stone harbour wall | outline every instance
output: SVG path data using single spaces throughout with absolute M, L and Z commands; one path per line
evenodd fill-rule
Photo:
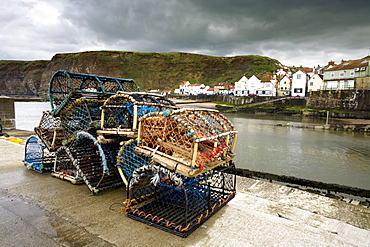
M 15 126 L 15 116 L 14 99 L 0 96 L 0 124 L 8 128 L 14 128 Z
M 307 100 L 307 107 L 311 108 L 322 109 L 334 109 L 352 111 L 370 111 L 370 90 L 327 90 L 321 91 L 309 92 Z

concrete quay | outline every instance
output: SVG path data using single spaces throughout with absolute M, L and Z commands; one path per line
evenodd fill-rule
M 123 187 L 104 191 L 92 197 L 86 185 L 75 185 L 52 177 L 48 174 L 40 174 L 25 168 L 22 162 L 24 154 L 24 145 L 0 140 L 0 246 L 169 246 L 337 246 L 370 246 L 370 208 L 352 204 L 293 188 L 252 179 L 237 177 L 237 193 L 234 199 L 186 238 L 182 238 L 129 218 L 121 210 L 126 193 Z

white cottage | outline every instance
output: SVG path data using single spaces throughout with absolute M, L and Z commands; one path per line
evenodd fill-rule
M 286 96 L 290 95 L 291 88 L 290 82 L 291 84 L 291 80 L 288 76 L 284 76 L 278 83 L 277 90 L 277 96 Z
M 239 81 L 235 82 L 234 95 L 237 96 L 247 96 L 248 94 L 247 86 L 248 80 L 249 79 L 245 76 L 243 76 Z
M 205 86 L 204 84 L 190 84 L 190 82 L 188 81 L 183 81 L 180 85 L 179 89 L 175 89 L 175 93 L 180 94 L 189 95 L 193 95 L 206 94 L 208 89 L 209 89 L 209 86 Z
M 297 71 L 297 72 L 293 74 L 292 80 L 291 95 L 293 97 L 305 97 L 306 93 L 307 81 L 307 76 L 305 73 L 301 71 Z
M 323 87 L 324 84 L 323 75 L 315 74 L 308 80 L 307 85 L 308 92 L 315 91 L 320 91 Z

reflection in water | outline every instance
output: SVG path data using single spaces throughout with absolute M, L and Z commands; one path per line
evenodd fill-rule
M 296 126 L 299 125 L 321 125 L 325 124 L 325 120 L 299 119 L 300 118 L 258 116 L 242 114 L 225 114 L 233 123 L 238 131 L 238 137 L 236 149 L 236 167 L 281 175 L 293 176 L 306 179 L 370 189 L 370 135 L 362 133 L 339 132 L 323 130 L 317 130 L 305 128 L 283 127 L 288 124 Z M 284 126 L 277 126 L 279 124 Z

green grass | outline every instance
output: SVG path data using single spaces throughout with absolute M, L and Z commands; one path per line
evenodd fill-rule
M 319 111 L 321 110 L 317 109 L 311 108 L 300 106 L 292 106 L 288 105 L 283 108 L 286 110 L 302 111 L 320 112 Z
M 231 107 L 233 108 L 238 107 L 234 104 L 230 104 L 222 102 L 214 101 L 211 102 L 221 106 L 226 107 Z
M 272 73 L 280 67 L 279 61 L 267 57 L 255 55 L 228 57 L 220 57 L 197 54 L 177 52 L 141 52 L 119 51 L 90 51 L 92 52 L 68 53 L 56 54 L 52 60 L 26 61 L 0 61 L 0 72 L 7 74 L 11 72 L 28 72 L 33 73 L 34 70 L 44 70 L 43 75 L 47 73 L 52 74 L 56 71 L 47 71 L 47 68 L 63 68 L 63 70 L 72 71 L 77 68 L 82 73 L 86 73 L 87 71 L 91 74 L 121 78 L 127 78 L 134 79 L 143 92 L 151 89 L 168 90 L 174 90 L 184 81 L 188 81 L 193 84 L 198 84 L 213 85 L 220 82 L 233 83 L 237 81 L 244 75 L 249 77 L 253 75 L 265 72 Z M 49 84 L 49 80 L 45 80 L 40 83 Z M 47 85 L 41 85 L 42 88 L 47 88 Z M 29 79 L 35 81 L 34 77 Z

